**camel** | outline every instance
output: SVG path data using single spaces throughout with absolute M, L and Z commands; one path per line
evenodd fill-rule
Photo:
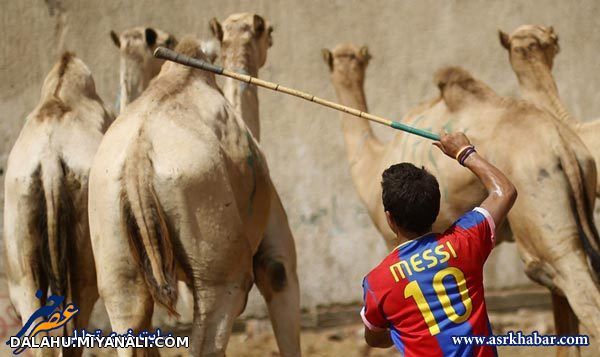
M 148 27 L 135 27 L 124 31 L 118 36 L 114 31 L 110 32 L 111 38 L 120 51 L 121 62 L 120 67 L 120 87 L 117 106 L 118 111 L 122 112 L 127 104 L 133 101 L 146 89 L 150 82 L 158 73 L 164 61 L 153 56 L 153 52 L 156 47 L 161 46 L 173 49 L 177 43 L 175 36 L 159 29 Z M 218 51 L 213 41 L 201 41 L 201 48 L 211 62 L 217 57 Z M 191 292 L 187 290 L 185 284 L 180 283 L 178 287 L 180 291 L 179 297 L 186 308 L 193 306 Z M 188 318 L 183 315 L 179 322 L 188 322 Z
M 178 43 L 174 36 L 164 31 L 150 27 L 136 27 L 126 30 L 118 35 L 112 30 L 110 33 L 111 38 L 120 52 L 120 87 L 117 106 L 118 112 L 122 112 L 127 105 L 138 97 L 148 85 L 151 79 L 157 75 L 164 61 L 153 56 L 153 52 L 156 47 L 161 46 L 172 49 Z
M 275 188 L 273 188 L 268 223 L 265 236 L 254 259 L 254 271 L 257 285 L 266 302 L 279 349 L 283 356 L 300 356 L 300 322 L 299 289 L 296 267 L 296 256 L 294 240 L 282 202 Z M 272 46 L 272 28 L 265 19 L 258 15 L 249 13 L 231 14 L 222 24 L 214 17 L 210 22 L 211 32 L 221 45 L 221 60 L 225 68 L 229 68 L 258 77 L 258 71 L 266 62 L 268 48 Z M 223 85 L 224 95 L 243 119 L 253 136 L 259 141 L 260 135 L 258 95 L 256 87 L 227 78 Z M 281 279 L 287 282 L 284 286 L 279 283 Z
M 65 297 L 64 304 L 74 302 L 80 311 L 63 330 L 70 334 L 74 329 L 87 328 L 90 315 L 98 294 L 96 286 L 96 275 L 89 234 L 87 211 L 88 201 L 88 175 L 94 155 L 103 135 L 113 118 L 96 92 L 91 72 L 81 60 L 67 51 L 53 67 L 45 79 L 42 89 L 40 102 L 28 116 L 21 132 L 9 155 L 5 181 L 4 238 L 5 264 L 11 301 L 24 325 L 35 311 L 46 304 L 47 293 Z M 52 356 L 52 350 L 35 349 L 35 355 Z M 82 350 L 65 350 L 63 356 L 80 355 Z M 39 299 L 35 295 L 39 288 L 42 293 Z
M 553 28 L 539 25 L 525 25 L 518 28 L 510 35 L 499 30 L 500 42 L 504 48 L 508 50 L 511 66 L 517 76 L 521 93 L 523 98 L 548 111 L 561 121 L 573 129 L 581 139 L 590 151 L 596 162 L 600 164 L 600 145 L 597 140 L 600 136 L 600 119 L 587 122 L 582 122 L 573 117 L 561 99 L 552 72 L 554 58 L 559 51 L 558 37 Z M 595 219 L 596 225 L 600 224 L 600 205 L 596 204 Z M 597 180 L 596 195 L 600 198 L 600 170 L 597 171 L 599 175 Z
M 266 161 L 258 143 L 218 88 L 213 74 L 172 63 L 165 63 L 159 74 L 142 94 L 111 126 L 100 145 L 91 170 L 89 218 L 100 296 L 104 299 L 113 330 L 122 333 L 130 328 L 140 331 L 149 329 L 155 301 L 176 315 L 174 303 L 177 297 L 176 280 L 184 280 L 194 293 L 194 311 L 191 353 L 195 355 L 223 356 L 235 318 L 243 311 L 254 278 L 253 269 L 268 223 L 271 198 L 274 193 Z M 264 260 L 277 289 L 287 286 L 285 267 L 266 256 Z M 207 61 L 196 39 L 186 38 L 175 48 L 178 52 Z M 137 349 L 119 349 L 119 356 L 143 355 L 156 352 Z
M 507 174 L 521 194 L 505 223 L 496 229 L 496 241 L 516 240 L 528 277 L 551 289 L 555 303 L 555 315 L 561 317 L 568 313 L 563 295 L 592 336 L 600 334 L 600 295 L 587 262 L 588 256 L 597 264 L 597 255 L 592 247 L 598 242 L 598 234 L 591 217 L 596 176 L 594 161 L 585 147 L 572 131 L 544 111 L 524 101 L 500 96 L 486 85 L 461 68 L 449 67 L 437 72 L 435 82 L 440 90 L 440 96 L 422 104 L 409 112 L 403 120 L 404 123 L 435 132 L 443 129 L 468 132 L 469 137 L 483 155 Z M 343 114 L 343 127 L 348 159 L 354 184 L 375 225 L 383 236 L 389 248 L 394 247 L 393 234 L 386 226 L 381 198 L 380 173 L 391 164 L 406 161 L 425 166 L 438 178 L 442 197 L 440 214 L 433 227 L 434 232 L 443 230 L 463 213 L 481 203 L 485 192 L 474 176 L 455 162 L 446 158 L 427 141 L 413 135 L 399 132 L 389 144 L 381 143 L 374 135 L 368 123 L 358 118 Z M 365 72 L 370 56 L 366 47 L 360 48 L 354 45 L 339 45 L 333 51 L 323 50 L 324 58 L 329 67 L 333 84 L 340 103 L 367 112 L 363 85 Z M 508 145 L 519 150 L 507 150 Z
M 212 34 L 221 44 L 221 58 L 224 67 L 242 73 L 257 77 L 259 70 L 266 62 L 268 48 L 272 46 L 272 35 L 273 28 L 259 15 L 248 13 L 231 14 L 221 25 L 216 18 L 211 19 L 210 26 Z M 231 78 L 225 78 L 223 90 L 225 96 L 242 116 L 255 138 L 260 142 L 260 129 L 257 90 L 256 86 L 242 83 Z

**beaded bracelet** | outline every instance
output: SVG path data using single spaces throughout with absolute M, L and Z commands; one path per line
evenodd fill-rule
M 470 145 L 467 145 L 463 147 L 457 152 L 455 158 L 458 162 L 460 158 L 463 153 L 468 149 L 474 146 Z
M 467 158 L 472 154 L 476 152 L 475 148 L 472 146 L 465 150 L 462 154 L 459 160 L 459 162 L 463 167 Z

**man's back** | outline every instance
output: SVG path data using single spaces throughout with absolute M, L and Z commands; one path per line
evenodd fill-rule
M 407 356 L 436 356 L 459 355 L 492 356 L 496 353 L 494 348 L 452 344 L 452 336 L 491 335 L 484 299 L 483 280 L 483 265 L 494 245 L 494 221 L 486 210 L 479 207 L 463 216 L 443 234 L 430 233 L 400 245 L 366 276 L 363 283 L 365 306 L 361 314 L 365 323 L 370 330 L 390 329 L 393 341 L 397 348 Z

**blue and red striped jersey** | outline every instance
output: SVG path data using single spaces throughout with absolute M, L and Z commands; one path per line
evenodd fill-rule
M 363 279 L 364 303 L 361 315 L 366 326 L 372 330 L 390 329 L 391 336 L 397 349 L 406 356 L 496 356 L 496 349 L 490 346 L 456 345 L 452 343 L 451 336 L 492 335 L 484 299 L 483 276 L 483 266 L 494 245 L 494 222 L 489 213 L 480 206 L 465 214 L 443 233 L 431 233 L 404 243 L 397 247 Z

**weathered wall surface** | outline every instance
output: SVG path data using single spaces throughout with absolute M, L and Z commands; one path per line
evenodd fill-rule
M 563 1 L 363 1 L 359 0 L 315 1 L 200 1 L 184 0 L 162 1 L 124 1 L 0 0 L 0 167 L 4 169 L 8 153 L 17 137 L 26 115 L 38 101 L 42 80 L 63 49 L 75 51 L 92 69 L 100 96 L 111 105 L 115 102 L 118 82 L 118 55 L 108 33 L 139 25 L 155 26 L 181 36 L 187 33 L 209 38 L 208 21 L 212 16 L 222 20 L 231 13 L 249 11 L 261 14 L 275 25 L 274 43 L 261 76 L 269 80 L 299 88 L 326 98 L 335 98 L 326 67 L 321 58 L 320 49 L 348 41 L 369 45 L 373 57 L 367 73 L 366 91 L 371 112 L 397 118 L 421 101 L 437 94 L 431 76 L 438 67 L 449 64 L 462 65 L 504 95 L 518 95 L 516 81 L 497 38 L 498 27 L 508 32 L 524 23 L 553 24 L 560 36 L 562 51 L 556 60 L 555 73 L 562 96 L 575 115 L 586 120 L 600 115 L 600 102 L 596 101 L 600 86 L 600 62 L 596 59 L 600 41 L 600 2 L 593 0 L 573 2 Z M 352 187 L 337 113 L 293 98 L 260 90 L 263 147 L 269 161 L 273 178 L 285 204 L 296 239 L 303 306 L 309 309 L 314 306 L 357 301 L 361 299 L 361 278 L 387 251 Z M 523 273 L 514 245 L 507 244 L 495 250 L 487 268 L 487 287 L 495 289 L 529 284 Z M 250 311 L 262 311 L 262 304 L 254 293 L 250 305 Z M 396 133 L 377 127 L 377 133 L 386 140 Z

